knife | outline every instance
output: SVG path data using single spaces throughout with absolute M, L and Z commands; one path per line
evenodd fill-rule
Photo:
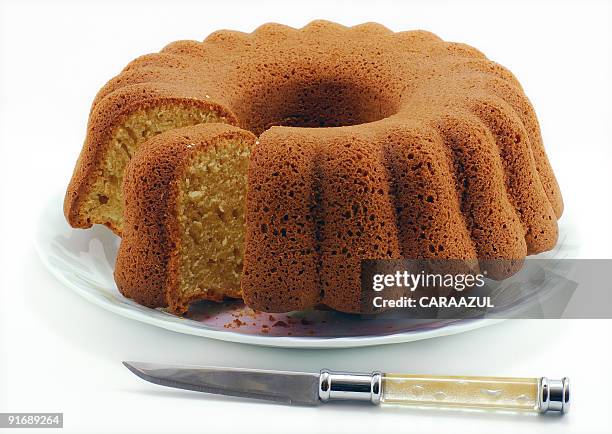
M 129 361 L 123 363 L 131 372 L 143 379 L 155 384 L 175 388 L 215 394 L 266 400 L 295 405 L 315 405 L 334 400 L 367 401 L 377 405 L 381 404 L 465 408 L 535 412 L 543 413 L 552 412 L 563 414 L 568 412 L 570 402 L 569 379 L 553 380 L 545 377 L 537 378 L 475 377 L 390 374 L 375 372 L 370 374 L 341 372 L 323 370 L 319 373 L 311 373 L 218 367 L 177 366 Z

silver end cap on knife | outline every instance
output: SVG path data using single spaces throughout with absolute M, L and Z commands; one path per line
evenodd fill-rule
M 538 396 L 537 403 L 539 413 L 556 412 L 563 414 L 568 412 L 570 408 L 570 389 L 569 378 L 565 377 L 560 380 L 549 379 L 546 377 L 541 377 L 538 384 Z
M 369 401 L 377 405 L 380 403 L 382 391 L 382 374 L 379 372 L 368 374 L 337 372 L 330 371 L 325 369 L 320 371 L 319 384 L 319 399 L 323 402 L 327 402 L 330 400 L 348 400 Z

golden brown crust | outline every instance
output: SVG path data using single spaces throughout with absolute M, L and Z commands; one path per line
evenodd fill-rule
M 360 259 L 405 258 L 479 259 L 481 268 L 492 277 L 503 277 L 516 270 L 525 256 L 551 249 L 557 240 L 557 219 L 562 211 L 559 190 L 543 150 L 536 117 L 515 76 L 468 45 L 443 42 L 434 36 L 423 32 L 391 34 L 377 27 L 366 25 L 358 31 L 376 35 L 377 53 L 392 49 L 384 44 L 385 37 L 405 39 L 406 58 L 419 59 L 419 67 L 403 64 L 400 73 L 391 60 L 380 60 L 377 78 L 362 76 L 357 80 L 379 90 L 383 100 L 375 100 L 361 93 L 364 103 L 394 114 L 374 123 L 330 129 L 274 128 L 264 133 L 250 163 L 243 294 L 248 305 L 266 311 L 284 311 L 309 308 L 321 304 L 346 312 L 361 312 L 358 277 Z M 343 34 L 342 27 L 315 25 L 307 32 Z M 363 55 L 359 38 L 354 38 L 349 64 Z M 401 87 L 398 82 L 408 86 L 399 102 L 384 92 Z M 391 79 L 381 78 L 392 70 Z
M 254 308 L 273 311 L 304 309 L 322 303 L 344 312 L 358 311 L 356 272 L 360 259 L 408 257 L 474 259 L 505 259 L 522 260 L 525 256 L 553 248 L 557 237 L 557 221 L 564 208 L 559 188 L 545 153 L 535 112 L 514 75 L 471 46 L 447 42 L 426 31 L 394 33 L 379 24 L 369 23 L 349 28 L 330 22 L 316 21 L 299 30 L 275 24 L 265 24 L 250 34 L 230 31 L 216 31 L 203 42 L 178 41 L 165 47 L 161 52 L 138 57 L 100 91 L 92 107 L 86 142 L 66 196 L 65 210 L 68 221 L 75 227 L 87 227 L 91 224 L 80 208 L 106 151 L 109 134 L 130 112 L 149 104 L 192 104 L 217 113 L 227 121 L 262 136 L 252 155 L 247 203 L 247 226 L 243 286 L 245 301 Z M 148 304 L 163 303 L 147 295 Z
M 194 293 L 187 299 L 182 298 L 178 292 L 178 244 L 180 239 L 177 215 L 178 185 L 188 163 L 193 156 L 224 140 L 238 139 L 253 143 L 257 140 L 251 133 L 229 125 L 212 123 L 177 129 L 163 133 L 147 141 L 130 162 L 126 171 L 124 186 L 124 228 L 115 268 L 115 280 L 120 291 L 128 297 L 148 307 L 168 307 L 171 311 L 180 313 L 186 310 L 190 301 L 208 298 L 205 292 Z

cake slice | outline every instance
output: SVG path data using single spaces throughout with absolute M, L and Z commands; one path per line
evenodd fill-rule
M 144 98 L 161 98 L 164 93 L 156 87 L 157 92 L 153 96 L 144 91 L 138 93 L 131 85 L 133 95 L 122 97 L 115 92 L 112 97 L 94 104 L 90 117 L 85 144 L 76 165 L 64 199 L 64 213 L 69 224 L 76 228 L 88 228 L 95 224 L 103 224 L 121 237 L 123 228 L 122 188 L 124 172 L 129 161 L 144 142 L 158 134 L 170 130 L 205 123 L 236 123 L 229 114 L 222 114 L 221 109 L 210 105 L 181 104 L 168 102 L 146 102 Z
M 240 280 L 242 271 L 245 216 L 245 200 L 250 150 L 257 138 L 250 132 L 226 124 L 212 123 L 176 129 L 161 134 L 145 142 L 127 166 L 123 187 L 124 205 L 124 229 L 115 269 L 115 279 L 119 289 L 125 296 L 149 307 L 166 307 L 173 313 L 184 313 L 193 300 L 217 300 L 241 297 Z

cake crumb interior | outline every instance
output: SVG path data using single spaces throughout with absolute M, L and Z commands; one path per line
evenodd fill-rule
M 250 151 L 249 144 L 238 139 L 224 140 L 213 147 L 198 153 L 190 163 L 179 186 L 178 209 L 178 217 L 180 238 L 179 249 L 179 292 L 184 299 L 201 298 L 219 300 L 224 297 L 241 298 L 240 281 L 242 271 L 245 229 L 245 209 L 248 167 Z
M 201 109 L 203 108 L 174 105 L 166 105 L 147 108 L 138 110 L 130 115 L 113 133 L 99 173 L 97 175 L 92 188 L 83 205 L 82 211 L 88 218 L 91 224 L 101 224 L 110 223 L 120 234 L 123 224 L 123 195 L 122 188 L 124 171 L 129 161 L 142 143 L 153 136 L 172 129 L 206 123 L 224 121 L 214 112 Z

